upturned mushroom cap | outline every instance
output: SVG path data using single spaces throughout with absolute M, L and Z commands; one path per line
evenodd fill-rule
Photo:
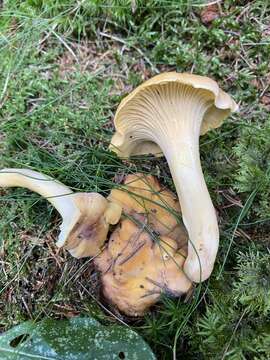
M 73 193 L 71 189 L 59 182 L 43 174 L 27 169 L 4 169 L 0 171 L 0 187 L 24 187 L 39 194 L 50 202 L 60 214 L 63 220 L 60 228 L 60 232 L 56 246 L 68 249 L 71 254 L 77 258 L 97 255 L 100 251 L 106 239 L 110 224 L 115 224 L 119 221 L 121 214 L 121 207 L 108 201 L 101 195 L 97 193 Z
M 157 179 L 154 176 L 137 173 L 126 176 L 123 186 L 118 189 L 113 189 L 107 199 L 116 204 L 117 204 L 123 209 L 123 213 L 135 218 L 142 213 L 146 216 L 147 222 L 147 226 L 157 234 L 163 236 L 168 236 L 177 241 L 180 247 L 186 246 L 187 234 L 181 220 L 181 210 L 177 196 L 172 192 L 164 187 L 161 186 Z
M 179 296 L 186 292 L 191 288 L 192 284 L 182 271 L 182 267 L 185 259 L 185 251 L 182 250 L 178 252 L 178 245 L 176 241 L 170 238 L 164 236 L 160 238 L 158 242 L 154 242 L 148 233 L 128 219 L 124 219 L 118 226 L 109 239 L 109 244 L 106 250 L 95 259 L 95 263 L 102 273 L 101 277 L 104 296 L 112 303 L 118 307 L 120 311 L 132 316 L 140 316 L 159 299 L 162 293 L 166 293 L 175 296 Z
M 223 120 L 233 111 L 237 110 L 237 106 L 230 96 L 221 90 L 216 82 L 209 78 L 191 74 L 180 74 L 172 72 L 158 75 L 136 88 L 132 93 L 122 100 L 117 110 L 114 121 L 116 132 L 111 141 L 110 148 L 120 156 L 125 157 L 146 153 L 158 155 L 164 154 L 168 162 L 179 198 L 182 211 L 182 217 L 189 236 L 188 256 L 184 266 L 185 272 L 192 281 L 201 282 L 208 278 L 212 272 L 218 248 L 219 238 L 219 233 L 215 210 L 211 201 L 204 179 L 200 163 L 199 146 L 199 136 L 214 128 L 220 126 Z
M 143 83 L 122 100 L 117 110 L 114 120 L 116 131 L 111 141 L 110 149 L 122 157 L 128 157 L 132 155 L 152 154 L 158 156 L 162 156 L 164 152 L 149 133 L 149 137 L 145 136 L 145 132 L 138 128 L 138 121 L 146 122 L 145 131 L 148 127 L 147 121 L 161 127 L 161 132 L 168 115 L 174 119 L 181 112 L 185 112 L 185 104 L 179 101 L 179 95 L 184 95 L 184 98 L 192 104 L 196 97 L 201 98 L 208 102 L 207 110 L 203 113 L 203 119 L 200 125 L 200 135 L 204 134 L 210 130 L 219 127 L 227 116 L 238 109 L 237 105 L 231 97 L 221 89 L 215 81 L 207 77 L 186 73 L 169 72 L 157 75 Z M 163 135 L 168 136 L 165 130 Z

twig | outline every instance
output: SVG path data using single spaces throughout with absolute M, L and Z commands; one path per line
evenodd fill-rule
M 62 43 L 71 54 L 74 58 L 78 65 L 79 61 L 76 55 L 72 49 L 70 47 L 64 40 L 64 39 L 53 30 L 52 29 L 52 34 Z
M 135 49 L 145 60 L 150 66 L 153 72 L 154 72 L 157 74 L 160 72 L 154 65 L 150 60 L 143 52 L 142 50 L 134 45 L 130 45 L 124 40 L 120 38 L 103 32 L 99 32 L 100 35 L 104 37 L 108 38 L 121 43 L 125 45 L 126 47 Z
M 246 313 L 247 309 L 245 309 L 242 314 L 237 323 L 234 329 L 230 339 L 227 345 L 224 350 L 223 355 L 221 359 L 222 360 L 224 360 L 226 356 L 226 354 L 230 346 L 236 332 L 243 318 Z
M 32 319 L 32 315 L 26 302 L 23 296 L 22 295 L 21 299 L 24 306 L 30 318 L 31 319 Z
M 222 0 L 215 0 L 202 4 L 191 4 L 192 7 L 206 7 L 208 6 L 217 4 L 221 4 Z
M 4 100 L 8 85 L 8 84 L 10 77 L 10 71 L 9 71 L 6 77 L 3 89 L 1 94 L 0 101 L 0 107 L 1 109 L 4 103 Z
M 57 23 L 55 23 L 54 25 L 53 23 L 51 30 L 48 32 L 46 32 L 46 35 L 39 41 L 38 46 L 39 47 L 50 37 L 52 33 L 55 29 L 57 27 Z

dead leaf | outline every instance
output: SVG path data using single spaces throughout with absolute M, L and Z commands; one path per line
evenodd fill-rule
M 261 103 L 266 106 L 266 107 L 270 109 L 270 93 L 266 94 L 261 97 Z
M 267 25 L 266 25 L 262 32 L 262 38 L 266 39 L 270 37 L 270 24 L 269 24 Z
M 203 24 L 207 25 L 211 24 L 214 20 L 220 17 L 220 13 L 219 8 L 217 4 L 211 4 L 213 5 L 206 6 L 201 12 L 200 17 Z
M 251 85 L 252 85 L 258 89 L 261 89 L 261 85 L 258 79 L 256 78 L 255 78 L 251 80 Z

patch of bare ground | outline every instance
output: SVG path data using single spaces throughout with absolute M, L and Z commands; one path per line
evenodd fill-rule
M 74 42 L 69 44 L 70 50 L 65 50 L 57 62 L 59 66 L 59 73 L 62 78 L 69 80 L 73 72 L 87 72 L 93 74 L 97 74 L 101 71 L 103 79 L 114 79 L 114 84 L 111 95 L 122 95 L 132 90 L 131 86 L 127 83 L 131 72 L 140 74 L 143 81 L 152 75 L 147 69 L 142 59 L 136 59 L 135 57 L 131 60 L 129 56 L 128 60 L 125 55 L 129 50 L 125 49 L 124 46 L 117 44 L 117 43 L 99 46 L 99 43 L 88 41 L 83 41 L 79 43 Z

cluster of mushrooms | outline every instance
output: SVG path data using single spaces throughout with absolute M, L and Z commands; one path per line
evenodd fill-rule
M 199 149 L 199 136 L 211 129 L 219 127 L 224 119 L 232 112 L 237 110 L 237 106 L 230 96 L 221 90 L 215 81 L 209 78 L 191 74 L 171 72 L 158 75 L 138 87 L 119 104 L 114 121 L 116 132 L 112 137 L 110 149 L 124 159 L 133 155 L 150 154 L 166 157 L 177 192 L 178 198 L 170 191 L 160 185 L 156 178 L 150 175 L 134 174 L 126 176 L 124 184 L 112 190 L 107 199 L 97 193 L 75 193 L 65 185 L 43 174 L 27 169 L 4 169 L 0 171 L 0 187 L 24 187 L 37 193 L 44 197 L 56 208 L 62 218 L 57 246 L 66 248 L 74 258 L 91 257 L 100 273 L 103 292 L 106 299 L 126 315 L 140 316 L 165 293 L 174 296 L 179 296 L 189 291 L 193 285 L 207 279 L 212 272 L 219 244 L 219 233 L 216 214 L 201 169 Z

